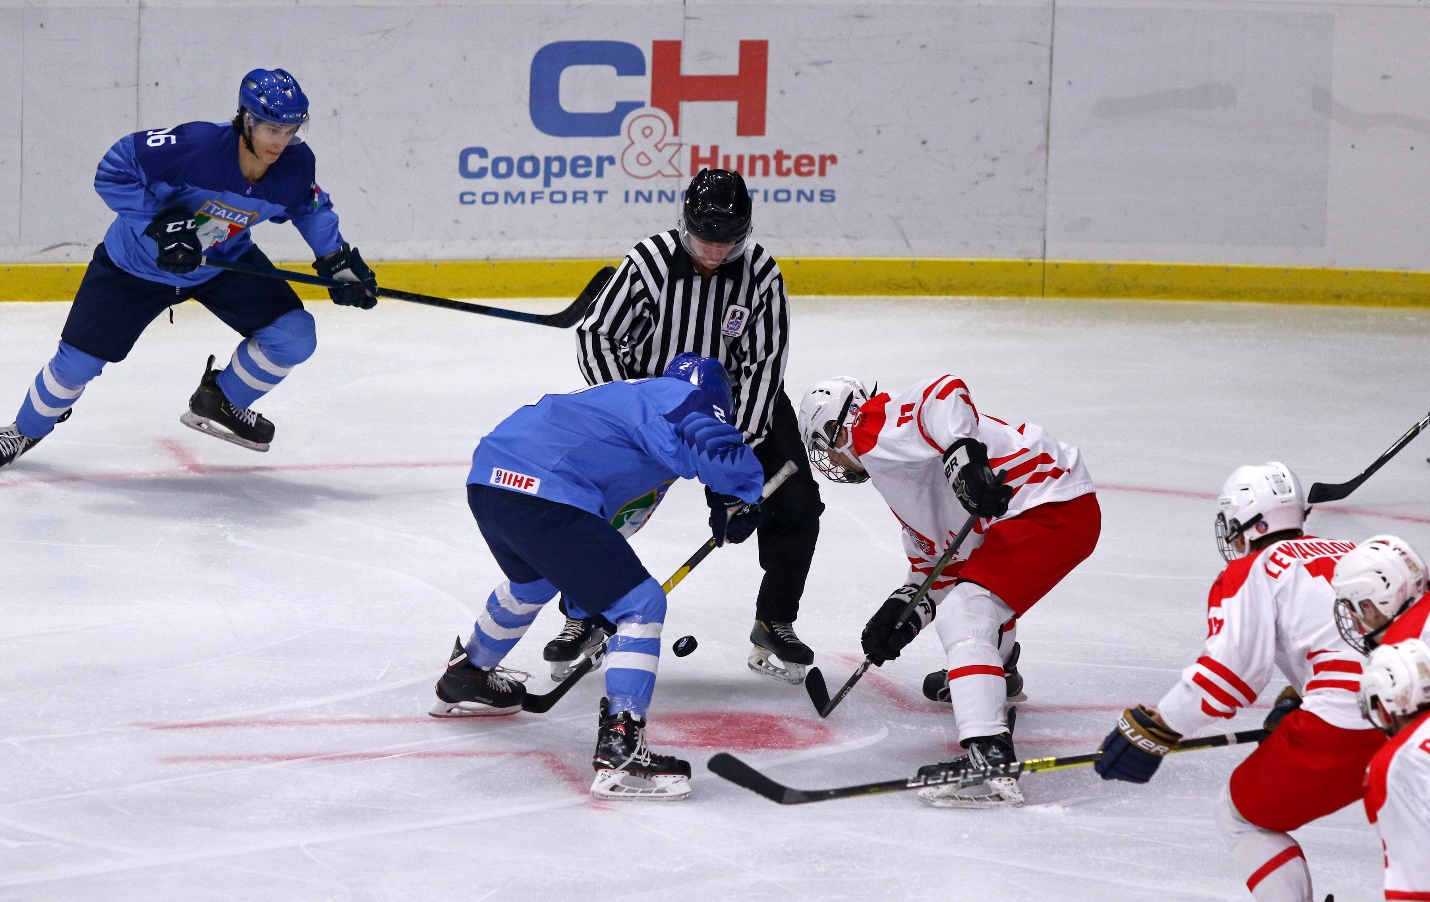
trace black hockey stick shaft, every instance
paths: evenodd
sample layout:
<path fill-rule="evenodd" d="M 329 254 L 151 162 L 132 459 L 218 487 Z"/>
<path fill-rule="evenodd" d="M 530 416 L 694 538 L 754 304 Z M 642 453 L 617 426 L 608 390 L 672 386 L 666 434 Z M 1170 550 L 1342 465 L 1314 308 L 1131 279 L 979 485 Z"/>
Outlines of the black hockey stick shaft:
<path fill-rule="evenodd" d="M 546 694 L 525 696 L 522 703 L 523 711 L 534 713 L 546 713 L 578 682 L 596 665 L 593 653 L 588 653 L 576 668 L 552 690 Z M 668 593 L 701 561 L 716 547 L 712 538 L 664 584 L 663 591 Z M 766 498 L 797 471 L 797 466 L 793 461 L 787 463 L 766 482 L 762 490 L 761 499 Z"/>
<path fill-rule="evenodd" d="M 1307 502 L 1312 504 L 1343 499 L 1352 493 L 1380 468 L 1403 449 L 1407 444 L 1430 425 L 1430 412 L 1399 438 L 1366 469 L 1361 474 L 1349 481 L 1339 484 L 1314 483 L 1307 494 Z"/>
<path fill-rule="evenodd" d="M 904 625 L 944 571 L 976 524 L 979 518 L 976 514 L 971 514 L 949 547 L 936 562 L 929 575 L 919 587 L 904 608 L 894 626 L 895 631 Z M 831 699 L 822 675 L 817 668 L 812 668 L 806 676 L 806 689 L 822 718 L 827 718 L 849 693 L 873 663 L 867 655 L 864 660 L 838 692 Z M 1004 478 L 1005 470 L 996 475 L 999 482 Z"/>
<path fill-rule="evenodd" d="M 683 564 L 671 576 L 662 586 L 663 591 L 668 594 L 680 582 L 717 547 L 713 535 Z M 764 485 L 761 495 L 761 501 L 767 498 L 798 470 L 797 463 L 788 460 Z"/>
<path fill-rule="evenodd" d="M 1030 759 L 993 768 L 938 772 L 929 776 L 890 780 L 817 790 L 803 790 L 781 784 L 731 755 L 723 753 L 713 756 L 707 765 L 710 770 L 725 779 L 782 805 L 790 805 L 910 790 L 949 784 L 973 786 L 995 777 L 1016 777 L 1020 774 L 1076 767 L 1094 763 L 1102 757 L 1099 751 L 1088 754 L 1055 758 Z M 1184 741 L 1171 748 L 1171 753 L 1262 741 L 1270 732 L 1265 729 L 1257 729 Z"/>
<path fill-rule="evenodd" d="M 377 292 L 379 296 L 432 306 L 558 328 L 568 328 L 578 322 L 615 271 L 613 267 L 605 266 L 595 275 L 577 298 L 565 309 L 553 314 L 537 314 L 380 287 Z M 214 268 L 328 288 L 343 286 L 343 281 L 278 268 L 240 262 L 220 260 L 204 256 L 202 260 L 203 264 Z"/>

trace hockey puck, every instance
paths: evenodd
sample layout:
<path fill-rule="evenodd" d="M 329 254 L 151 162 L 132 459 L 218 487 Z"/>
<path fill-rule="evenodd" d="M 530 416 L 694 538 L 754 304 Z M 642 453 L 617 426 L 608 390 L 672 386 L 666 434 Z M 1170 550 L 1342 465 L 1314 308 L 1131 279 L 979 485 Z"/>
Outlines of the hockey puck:
<path fill-rule="evenodd" d="M 678 639 L 673 643 L 672 650 L 675 655 L 679 657 L 683 657 L 688 655 L 695 651 L 699 644 L 693 635 L 687 635 Z"/>

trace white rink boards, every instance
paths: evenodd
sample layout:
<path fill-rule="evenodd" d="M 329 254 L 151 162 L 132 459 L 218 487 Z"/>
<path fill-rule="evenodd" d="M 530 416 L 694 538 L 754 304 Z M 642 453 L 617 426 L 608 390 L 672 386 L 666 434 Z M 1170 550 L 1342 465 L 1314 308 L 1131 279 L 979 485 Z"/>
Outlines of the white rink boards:
<path fill-rule="evenodd" d="M 936 640 L 921 637 L 900 660 L 869 674 L 828 721 L 819 721 L 803 692 L 745 670 L 757 570 L 753 546 L 719 550 L 673 592 L 652 719 L 652 745 L 692 760 L 695 792 L 682 804 L 597 803 L 587 795 L 600 680 L 589 678 L 547 715 L 451 722 L 425 716 L 445 654 L 499 577 L 464 504 L 465 464 L 475 440 L 508 412 L 546 392 L 579 388 L 573 333 L 387 302 L 371 313 L 317 304 L 320 351 L 259 407 L 278 425 L 274 450 L 263 456 L 203 436 L 177 423 L 209 352 L 225 359 L 237 338 L 193 303 L 151 326 L 127 362 L 107 368 L 61 427 L 0 480 L 0 900 L 589 900 L 618 899 L 1245 900 L 1211 820 L 1211 803 L 1245 750 L 1212 750 L 1171 757 L 1149 787 L 1102 783 L 1089 769 L 1025 777 L 1026 809 L 1002 812 L 935 811 L 908 793 L 782 808 L 709 775 L 703 764 L 714 751 L 732 751 L 786 783 L 811 788 L 898 777 L 953 754 L 953 718 L 918 694 L 923 674 L 941 665 Z M 1100 548 L 1021 624 L 1029 701 L 1019 717 L 1017 747 L 1025 757 L 1090 752 L 1127 703 L 1155 700 L 1201 647 L 1206 590 L 1221 565 L 1212 540 L 1213 495 L 1234 465 L 1283 459 L 1307 482 L 1349 480 L 1426 411 L 1428 311 L 1183 303 L 796 300 L 790 391 L 842 372 L 893 388 L 948 370 L 965 379 L 981 412 L 1040 423 L 1084 451 L 1105 513 Z M 904 575 L 897 525 L 871 488 L 822 485 L 827 512 L 799 628 L 834 686 L 854 667 L 862 622 Z M 1342 503 L 1312 515 L 1313 532 L 1354 540 L 1389 530 L 1430 550 L 1430 441 L 1419 440 Z M 1319 895 L 1354 902 L 1380 898 L 1380 849 L 1358 806 L 1300 831 Z M 67 306 L 7 303 L 0 317 L 0 422 L 53 350 Z M 658 579 L 667 577 L 707 536 L 699 488 L 679 485 L 634 544 Z M 509 661 L 547 688 L 540 651 L 561 620 L 547 610 Z M 675 659 L 669 643 L 687 633 L 701 640 L 694 655 Z"/>

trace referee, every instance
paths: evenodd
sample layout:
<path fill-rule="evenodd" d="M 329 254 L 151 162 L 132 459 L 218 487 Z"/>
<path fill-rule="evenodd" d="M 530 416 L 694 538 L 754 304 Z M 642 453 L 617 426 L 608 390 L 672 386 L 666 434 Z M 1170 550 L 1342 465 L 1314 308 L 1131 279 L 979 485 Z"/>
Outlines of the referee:
<path fill-rule="evenodd" d="M 801 683 L 814 654 L 793 631 L 818 535 L 822 503 L 799 437 L 795 413 L 782 385 L 788 354 L 789 303 L 780 269 L 768 251 L 750 239 L 751 199 L 742 177 L 736 172 L 708 168 L 695 176 L 686 191 L 680 227 L 647 238 L 631 250 L 577 328 L 579 366 L 588 384 L 660 376 L 675 356 L 686 351 L 720 360 L 731 376 L 734 407 L 730 421 L 746 435 L 768 479 L 789 460 L 800 469 L 761 505 L 767 516 L 758 530 L 759 561 L 764 574 L 757 598 L 749 668 L 791 683 Z M 569 619 L 562 634 L 573 659 L 596 627 Z M 722 503 L 706 491 L 711 507 Z"/>

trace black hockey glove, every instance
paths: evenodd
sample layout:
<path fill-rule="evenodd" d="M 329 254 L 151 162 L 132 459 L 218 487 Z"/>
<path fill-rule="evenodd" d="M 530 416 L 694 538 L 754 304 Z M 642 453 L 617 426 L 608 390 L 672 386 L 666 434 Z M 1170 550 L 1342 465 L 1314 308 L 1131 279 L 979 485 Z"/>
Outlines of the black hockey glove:
<path fill-rule="evenodd" d="M 975 439 L 963 438 L 954 443 L 943 454 L 945 476 L 966 512 L 982 518 L 995 518 L 1005 514 L 1013 493 L 1011 488 L 1002 484 L 990 467 L 986 446 Z"/>
<path fill-rule="evenodd" d="M 1181 738 L 1180 734 L 1160 724 L 1152 712 L 1143 705 L 1124 710 L 1116 728 L 1107 735 L 1100 748 L 1101 756 L 1094 766 L 1098 774 L 1105 780 L 1115 779 L 1140 784 L 1147 783 L 1159 767 L 1163 757 Z"/>
<path fill-rule="evenodd" d="M 203 249 L 196 232 L 196 223 L 191 213 L 183 206 L 172 206 L 156 214 L 143 234 L 154 240 L 158 247 L 156 262 L 161 271 L 177 274 L 188 274 L 200 267 Z"/>
<path fill-rule="evenodd" d="M 328 288 L 330 296 L 336 304 L 354 306 L 364 309 L 371 309 L 376 305 L 378 286 L 375 275 L 362 259 L 357 249 L 344 243 L 339 251 L 317 260 L 313 265 L 320 276 L 347 283 L 341 286 Z"/>
<path fill-rule="evenodd" d="M 1263 728 L 1269 731 L 1274 731 L 1288 714 L 1301 707 L 1302 699 L 1293 687 L 1288 685 L 1278 696 L 1263 723 Z"/>
<path fill-rule="evenodd" d="M 749 538 L 767 518 L 759 503 L 747 504 L 736 497 L 718 493 L 706 487 L 706 499 L 710 509 L 709 522 L 717 548 L 727 543 L 738 544 Z"/>
<path fill-rule="evenodd" d="M 880 666 L 885 662 L 897 659 L 902 651 L 936 615 L 936 606 L 926 597 L 919 602 L 904 623 L 896 627 L 899 617 L 918 590 L 917 586 L 905 585 L 894 591 L 867 623 L 861 637 L 862 649 L 873 664 Z"/>

